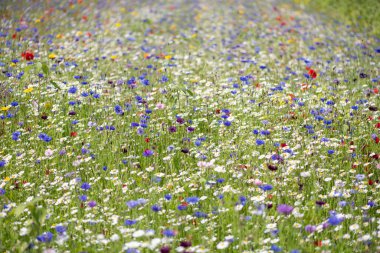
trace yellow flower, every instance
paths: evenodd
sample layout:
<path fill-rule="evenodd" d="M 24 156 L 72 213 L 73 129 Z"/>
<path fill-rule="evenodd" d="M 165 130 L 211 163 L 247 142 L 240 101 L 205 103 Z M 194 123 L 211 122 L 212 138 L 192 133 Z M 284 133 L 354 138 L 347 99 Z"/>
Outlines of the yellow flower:
<path fill-rule="evenodd" d="M 59 39 L 63 38 L 63 35 L 62 34 L 58 34 L 57 33 L 56 38 Z"/>
<path fill-rule="evenodd" d="M 36 19 L 35 22 L 36 23 L 40 23 L 42 21 L 40 19 Z"/>
<path fill-rule="evenodd" d="M 9 106 L 3 107 L 2 108 L 1 106 L 0 111 L 7 111 L 12 107 L 8 105 Z"/>
<path fill-rule="evenodd" d="M 55 59 L 57 57 L 56 54 L 52 53 L 48 55 L 48 58 L 51 59 Z"/>
<path fill-rule="evenodd" d="M 121 27 L 121 23 L 116 23 L 115 26 L 117 28 Z"/>
<path fill-rule="evenodd" d="M 34 88 L 32 87 L 30 87 L 26 89 L 25 88 L 24 93 L 28 93 L 32 92 Z"/>
<path fill-rule="evenodd" d="M 11 180 L 9 179 L 11 178 L 8 177 L 4 178 L 5 183 L 6 182 Z"/>
<path fill-rule="evenodd" d="M 80 36 L 84 33 L 82 31 L 78 31 L 76 34 L 76 36 Z"/>
<path fill-rule="evenodd" d="M 173 57 L 171 55 L 167 55 L 166 54 L 165 59 L 169 60 Z"/>
<path fill-rule="evenodd" d="M 10 67 L 12 67 L 16 66 L 16 63 L 12 63 L 14 62 L 10 63 Z"/>
<path fill-rule="evenodd" d="M 112 55 L 111 58 L 113 60 L 117 59 L 118 56 L 116 55 Z"/>

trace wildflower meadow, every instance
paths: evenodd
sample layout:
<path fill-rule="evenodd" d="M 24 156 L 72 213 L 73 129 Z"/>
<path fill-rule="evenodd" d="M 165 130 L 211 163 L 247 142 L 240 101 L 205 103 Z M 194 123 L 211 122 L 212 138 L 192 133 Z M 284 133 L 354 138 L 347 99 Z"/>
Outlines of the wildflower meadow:
<path fill-rule="evenodd" d="M 162 253 L 241 252 L 380 252 L 380 38 L 312 10 L 304 8 L 289 0 L 248 1 L 238 0 L 215 1 L 197 0 L 130 0 L 126 1 L 106 0 L 22 0 L 4 1 L 0 6 L 0 252 L 124 252 L 129 253 L 158 252 Z"/>

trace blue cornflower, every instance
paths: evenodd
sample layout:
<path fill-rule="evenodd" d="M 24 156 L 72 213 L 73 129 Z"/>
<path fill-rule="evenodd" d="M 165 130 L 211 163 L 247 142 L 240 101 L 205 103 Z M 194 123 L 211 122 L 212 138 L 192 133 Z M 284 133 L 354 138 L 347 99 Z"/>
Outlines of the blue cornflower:
<path fill-rule="evenodd" d="M 342 217 L 338 217 L 337 215 L 333 215 L 329 217 L 328 222 L 331 225 L 339 225 L 342 221 L 343 223 L 344 218 Z"/>
<path fill-rule="evenodd" d="M 14 131 L 16 132 L 12 133 L 12 139 L 15 141 L 19 140 L 19 138 L 21 134 L 22 133 L 18 131 Z"/>
<path fill-rule="evenodd" d="M 256 145 L 260 146 L 258 145 L 264 145 L 265 143 L 266 142 L 260 139 L 257 139 L 256 141 Z"/>
<path fill-rule="evenodd" d="M 129 208 L 133 208 L 138 206 L 140 204 L 138 202 L 134 200 L 131 200 L 126 203 Z"/>
<path fill-rule="evenodd" d="M 169 81 L 168 77 L 164 75 L 163 75 L 161 79 L 162 82 L 165 82 Z"/>
<path fill-rule="evenodd" d="M 171 200 L 172 199 L 172 195 L 170 194 L 165 194 L 165 196 L 164 196 L 166 200 Z"/>
<path fill-rule="evenodd" d="M 181 205 L 183 204 L 179 205 L 178 204 L 177 209 L 180 211 L 182 211 L 187 209 L 187 206 L 185 205 Z"/>
<path fill-rule="evenodd" d="M 219 178 L 215 181 L 218 183 L 222 183 L 226 180 L 223 178 Z"/>
<path fill-rule="evenodd" d="M 42 234 L 38 236 L 37 235 L 37 239 L 38 241 L 46 243 L 51 241 L 53 238 L 53 234 L 50 232 L 46 232 Z"/>
<path fill-rule="evenodd" d="M 198 211 L 194 213 L 194 216 L 198 218 L 206 218 L 209 216 L 207 214 L 203 212 Z"/>
<path fill-rule="evenodd" d="M 247 201 L 247 198 L 245 196 L 241 196 L 240 195 L 239 200 L 242 205 L 245 205 Z"/>
<path fill-rule="evenodd" d="M 268 184 L 266 185 L 262 185 L 258 187 L 264 191 L 268 191 L 273 189 L 273 186 Z"/>
<path fill-rule="evenodd" d="M 64 226 L 59 225 L 55 227 L 56 232 L 59 233 L 63 233 L 68 229 Z"/>
<path fill-rule="evenodd" d="M 151 208 L 152 211 L 157 212 L 161 211 L 163 209 L 158 205 L 153 205 Z"/>
<path fill-rule="evenodd" d="M 272 246 L 271 244 L 271 250 L 274 252 L 280 252 L 283 250 L 278 246 L 273 244 Z"/>
<path fill-rule="evenodd" d="M 129 226 L 131 226 L 137 223 L 137 222 L 138 221 L 134 220 L 127 219 L 126 221 L 125 219 L 124 225 Z"/>
<path fill-rule="evenodd" d="M 328 150 L 328 154 L 331 155 L 335 153 L 335 151 L 333 150 Z"/>
<path fill-rule="evenodd" d="M 358 174 L 357 176 L 356 174 L 356 179 L 359 181 L 361 181 L 365 179 L 365 175 L 363 174 Z"/>
<path fill-rule="evenodd" d="M 138 127 L 139 125 L 140 124 L 136 122 L 132 122 L 131 125 L 131 127 Z"/>
<path fill-rule="evenodd" d="M 73 86 L 69 88 L 68 93 L 75 94 L 77 91 L 77 87 Z"/>
<path fill-rule="evenodd" d="M 115 113 L 119 115 L 122 115 L 123 113 L 122 107 L 120 105 L 116 105 L 114 108 Z"/>
<path fill-rule="evenodd" d="M 166 229 L 167 230 L 163 230 L 162 233 L 164 236 L 169 237 L 174 237 L 175 235 L 175 231 L 174 230 Z"/>
<path fill-rule="evenodd" d="M 44 133 L 41 133 L 38 135 L 39 139 L 40 139 L 46 142 L 49 142 L 53 139 L 51 137 Z"/>
<path fill-rule="evenodd" d="M 262 135 L 266 135 L 264 136 L 269 135 L 270 135 L 270 131 L 268 130 L 263 130 L 259 133 Z"/>
<path fill-rule="evenodd" d="M 14 101 L 11 103 L 11 106 L 15 107 L 18 106 L 18 102 Z"/>
<path fill-rule="evenodd" d="M 231 121 L 226 120 L 226 121 L 223 122 L 224 125 L 228 127 L 229 126 L 231 126 Z"/>
<path fill-rule="evenodd" d="M 5 189 L 1 188 L 0 189 L 0 196 L 5 195 L 6 192 Z"/>
<path fill-rule="evenodd" d="M 87 196 L 85 195 L 81 195 L 80 197 L 79 195 L 79 200 L 83 202 L 87 201 Z"/>
<path fill-rule="evenodd" d="M 81 186 L 81 189 L 85 190 L 89 190 L 91 187 L 89 183 L 84 182 Z"/>
<path fill-rule="evenodd" d="M 188 197 L 187 199 L 186 197 L 186 202 L 191 203 L 189 204 L 194 204 L 198 202 L 199 200 L 199 198 L 197 197 Z"/>

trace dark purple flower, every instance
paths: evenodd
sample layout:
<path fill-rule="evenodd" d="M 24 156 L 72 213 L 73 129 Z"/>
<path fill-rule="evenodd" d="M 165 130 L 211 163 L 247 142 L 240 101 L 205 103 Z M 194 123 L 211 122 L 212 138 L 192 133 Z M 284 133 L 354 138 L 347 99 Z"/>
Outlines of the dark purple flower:
<path fill-rule="evenodd" d="M 177 131 L 177 128 L 174 126 L 170 126 L 168 129 L 170 133 L 173 133 Z"/>
<path fill-rule="evenodd" d="M 169 246 L 164 246 L 160 249 L 160 253 L 169 253 L 171 249 Z"/>
<path fill-rule="evenodd" d="M 177 123 L 181 124 L 185 123 L 185 120 L 179 117 L 178 117 L 176 121 Z"/>
<path fill-rule="evenodd" d="M 189 241 L 182 241 L 180 242 L 180 246 L 181 246 L 185 248 L 187 248 L 192 246 L 192 243 Z"/>

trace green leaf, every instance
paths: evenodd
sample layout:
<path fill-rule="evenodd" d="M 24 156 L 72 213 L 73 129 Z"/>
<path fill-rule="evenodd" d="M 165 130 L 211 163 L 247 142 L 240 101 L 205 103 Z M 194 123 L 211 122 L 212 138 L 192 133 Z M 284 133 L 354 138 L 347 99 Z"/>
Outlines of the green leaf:
<path fill-rule="evenodd" d="M 25 210 L 26 206 L 26 204 L 20 204 L 20 205 L 13 209 L 12 214 L 13 212 L 13 214 L 16 218 L 20 216 L 23 211 Z"/>
<path fill-rule="evenodd" d="M 47 65 L 48 64 L 43 64 L 42 66 L 42 70 L 45 75 L 48 75 L 49 73 L 49 69 Z"/>
<path fill-rule="evenodd" d="M 58 84 L 53 81 L 51 81 L 51 84 L 55 87 L 60 90 L 61 89 Z"/>
<path fill-rule="evenodd" d="M 183 90 L 191 96 L 194 96 L 194 93 L 188 89 Z"/>
<path fill-rule="evenodd" d="M 43 67 L 42 66 L 41 62 L 37 62 L 36 64 L 37 70 L 39 70 Z"/>

